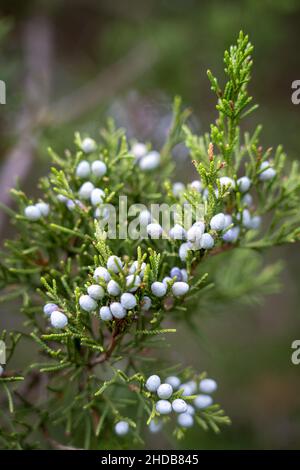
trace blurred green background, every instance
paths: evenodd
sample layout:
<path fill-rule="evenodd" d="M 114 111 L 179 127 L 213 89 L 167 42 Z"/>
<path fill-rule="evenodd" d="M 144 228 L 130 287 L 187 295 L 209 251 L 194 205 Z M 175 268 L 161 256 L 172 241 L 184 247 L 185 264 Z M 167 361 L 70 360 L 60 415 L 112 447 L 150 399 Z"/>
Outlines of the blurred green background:
<path fill-rule="evenodd" d="M 2 202 L 10 203 L 6 192 L 18 175 L 23 188 L 32 194 L 33 183 L 48 170 L 47 148 L 50 144 L 59 153 L 72 144 L 75 129 L 96 136 L 107 115 L 112 115 L 118 124 L 127 128 L 129 137 L 152 140 L 157 148 L 162 142 L 170 121 L 171 104 L 174 94 L 181 95 L 185 104 L 192 107 L 194 115 L 192 124 L 200 132 L 208 131 L 210 122 L 215 118 L 215 99 L 211 92 L 206 75 L 207 67 L 222 79 L 223 51 L 235 40 L 240 28 L 248 33 L 255 46 L 253 78 L 250 89 L 260 107 L 246 122 L 251 130 L 258 121 L 264 124 L 262 144 L 267 147 L 282 143 L 291 158 L 299 158 L 300 107 L 291 103 L 291 82 L 300 78 L 300 56 L 298 50 L 300 15 L 300 2 L 296 0 L 197 1 L 193 0 L 126 0 L 6 1 L 0 1 L 0 79 L 5 80 L 7 88 L 7 105 L 1 105 L 0 127 L 1 137 L 0 197 Z M 266 297 L 264 303 L 233 304 L 216 312 L 202 311 L 199 321 L 200 337 L 182 329 L 173 342 L 169 353 L 176 362 L 193 365 L 196 370 L 206 370 L 219 381 L 218 399 L 234 423 L 219 435 L 205 434 L 197 429 L 188 432 L 186 439 L 179 444 L 182 448 L 298 448 L 300 440 L 300 368 L 291 363 L 291 342 L 300 337 L 299 292 L 300 257 L 298 246 L 272 250 L 267 260 L 285 259 L 285 267 L 281 277 L 281 292 Z M 1 309 L 0 328 L 11 328 L 20 324 L 17 305 L 2 305 Z M 189 181 L 192 176 L 192 168 L 184 151 L 176 153 L 178 180 Z M 174 440 L 159 436 L 149 436 L 146 443 L 149 448 L 175 447 Z M 21 357 L 15 359 L 16 368 L 29 362 L 35 351 L 25 349 Z M 0 219 L 1 238 L 11 236 L 14 230 L 7 228 L 7 220 L 3 214 Z M 224 264 L 229 262 L 227 255 L 222 255 Z"/>

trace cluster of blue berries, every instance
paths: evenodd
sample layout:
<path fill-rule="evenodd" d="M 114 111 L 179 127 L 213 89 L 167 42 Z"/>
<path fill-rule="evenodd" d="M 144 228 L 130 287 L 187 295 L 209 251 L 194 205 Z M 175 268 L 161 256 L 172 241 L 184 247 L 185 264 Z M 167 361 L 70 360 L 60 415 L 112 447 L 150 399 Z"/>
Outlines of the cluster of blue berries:
<path fill-rule="evenodd" d="M 37 203 L 36 204 L 27 206 L 24 211 L 24 214 L 27 219 L 31 221 L 36 221 L 42 218 L 42 217 L 46 217 L 49 215 L 50 209 L 50 205 L 42 201 L 41 201 Z"/>
<path fill-rule="evenodd" d="M 137 163 L 142 171 L 149 171 L 157 168 L 160 164 L 160 153 L 154 150 L 149 151 L 147 147 L 144 143 L 137 142 L 132 145 L 131 152 L 134 156 Z"/>
<path fill-rule="evenodd" d="M 115 319 L 122 319 L 126 316 L 128 311 L 135 309 L 138 305 L 135 293 L 141 286 L 146 266 L 145 262 L 139 266 L 138 260 L 132 263 L 126 276 L 126 286 L 122 288 L 124 281 L 120 278 L 119 282 L 115 280 L 122 271 L 123 275 L 124 263 L 119 257 L 112 255 L 107 259 L 107 267 L 99 267 L 94 270 L 93 279 L 101 284 L 91 284 L 87 289 L 87 294 L 83 295 L 79 298 L 79 303 L 82 309 L 88 312 L 95 311 L 98 307 L 98 301 L 102 301 L 106 296 L 117 298 L 106 305 L 101 306 L 99 312 L 100 318 L 105 321 L 109 321 Z M 145 295 L 141 300 L 139 305 L 142 310 L 149 310 L 151 306 L 151 299 Z"/>
<path fill-rule="evenodd" d="M 253 203 L 253 198 L 249 193 L 252 183 L 249 177 L 243 176 L 235 182 L 232 178 L 226 176 L 219 178 L 220 186 L 230 191 L 237 190 L 242 194 L 242 201 L 245 207 L 241 213 L 235 215 L 219 213 L 212 217 L 207 228 L 202 220 L 195 222 L 189 230 L 185 230 L 181 225 L 175 224 L 169 232 L 169 237 L 174 240 L 186 240 L 179 248 L 179 256 L 182 261 L 186 261 L 187 255 L 189 250 L 197 250 L 201 249 L 208 250 L 214 247 L 216 238 L 220 236 L 223 241 L 227 243 L 235 243 L 239 237 L 241 226 L 247 229 L 257 230 L 260 226 L 261 222 L 261 217 L 256 215 L 252 215 L 249 209 Z M 271 180 L 276 176 L 276 172 L 269 161 L 265 161 L 260 166 L 258 177 L 260 181 L 267 181 Z M 147 228 L 148 234 L 154 238 L 159 238 L 163 232 L 159 224 L 155 224 L 151 223 Z M 194 181 L 188 186 L 192 189 L 202 194 L 204 200 L 208 197 L 208 190 L 203 188 L 201 181 Z M 173 193 L 175 197 L 181 197 L 185 190 L 185 184 L 178 182 L 173 184 Z M 216 195 L 218 195 L 218 189 L 215 189 Z"/>
<path fill-rule="evenodd" d="M 180 298 L 187 294 L 189 290 L 188 277 L 187 271 L 178 267 L 173 267 L 170 271 L 170 276 L 164 277 L 162 281 L 151 282 L 149 295 L 143 295 L 143 280 L 146 267 L 146 263 L 142 262 L 134 261 L 128 267 L 118 256 L 112 255 L 107 260 L 106 267 L 101 266 L 96 268 L 93 273 L 93 283 L 87 286 L 86 294 L 82 294 L 79 298 L 79 304 L 82 310 L 90 313 L 98 310 L 100 319 L 104 321 L 120 320 L 126 317 L 129 311 L 137 309 L 143 312 L 151 310 L 153 298 L 161 298 L 168 294 L 172 295 L 176 298 Z M 44 313 L 50 317 L 51 325 L 56 328 L 64 328 L 68 322 L 68 318 L 55 303 L 47 303 L 44 308 Z"/>
<path fill-rule="evenodd" d="M 179 427 L 186 429 L 194 426 L 194 417 L 198 410 L 204 410 L 213 404 L 213 399 L 210 395 L 217 390 L 217 384 L 215 380 L 208 378 L 201 379 L 199 383 L 195 380 L 191 380 L 187 382 L 182 382 L 178 376 L 168 376 L 163 383 L 158 375 L 151 375 L 146 381 L 145 386 L 146 390 L 150 393 L 152 398 L 156 401 L 155 408 L 157 416 L 150 421 L 149 426 L 150 432 L 155 433 L 159 432 L 163 426 L 163 418 L 174 413 Z M 121 420 L 116 423 L 114 428 L 115 432 L 118 436 L 125 436 L 129 431 L 130 427 L 128 421 Z"/>
<path fill-rule="evenodd" d="M 102 300 L 107 294 L 111 297 L 116 297 L 117 299 L 101 307 L 99 311 L 100 318 L 105 321 L 124 318 L 129 310 L 132 310 L 139 305 L 135 294 L 142 286 L 143 279 L 146 266 L 144 262 L 139 266 L 138 260 L 132 263 L 126 276 L 126 289 L 121 288 L 122 281 L 118 282 L 110 277 L 112 272 L 115 278 L 124 269 L 123 261 L 118 257 L 112 254 L 107 261 L 107 268 L 103 267 L 97 267 L 93 274 L 94 280 L 102 284 L 92 284 L 87 289 L 87 294 L 80 297 L 79 302 L 82 309 L 89 312 L 96 310 L 98 306 L 97 302 Z M 162 282 L 156 281 L 151 284 L 151 292 L 153 296 L 159 298 L 164 297 L 167 293 L 169 288 L 168 281 L 176 279 L 171 288 L 171 293 L 176 297 L 180 297 L 186 294 L 189 290 L 189 286 L 187 282 L 187 272 L 178 268 L 173 268 L 170 273 L 171 277 L 165 277 Z M 139 306 L 142 311 L 148 311 L 152 305 L 152 301 L 150 297 L 145 295 L 140 298 Z"/>
<path fill-rule="evenodd" d="M 188 282 L 187 284 L 188 279 L 188 275 L 186 269 L 181 269 L 178 267 L 173 267 L 170 271 L 169 276 L 164 277 L 162 281 L 157 281 L 153 282 L 151 286 L 151 290 L 152 294 L 156 297 L 164 297 L 167 293 L 169 289 L 169 285 L 171 285 L 170 292 L 176 297 L 181 297 L 187 294 L 190 288 Z M 175 282 L 171 283 L 173 282 L 175 278 Z"/>
<path fill-rule="evenodd" d="M 58 194 L 57 199 L 66 206 L 69 211 L 73 211 L 75 208 L 76 207 L 80 207 L 78 208 L 84 209 L 84 205 L 82 203 L 79 199 L 71 199 L 61 194 Z"/>
<path fill-rule="evenodd" d="M 58 305 L 54 303 L 48 303 L 44 305 L 43 309 L 44 313 L 50 320 L 51 326 L 55 328 L 62 328 L 66 327 L 68 323 L 68 319 L 67 315 L 60 310 Z"/>
<path fill-rule="evenodd" d="M 58 200 L 66 205 L 69 210 L 73 210 L 77 206 L 84 208 L 83 202 L 89 201 L 96 208 L 94 213 L 95 217 L 99 217 L 99 206 L 103 203 L 105 195 L 104 191 L 100 188 L 96 187 L 91 181 L 85 181 L 78 190 L 78 198 L 73 200 L 68 198 L 61 194 L 58 195 Z M 102 178 L 107 172 L 107 166 L 102 160 L 98 159 L 90 163 L 89 161 L 85 160 L 80 161 L 76 168 L 76 176 L 80 179 L 88 179 L 91 175 L 96 179 Z M 81 143 L 81 148 L 84 153 L 88 154 L 96 151 L 97 148 L 96 143 L 93 139 L 86 137 Z"/>
<path fill-rule="evenodd" d="M 152 375 L 147 380 L 145 386 L 148 391 L 159 398 L 155 405 L 156 412 L 159 416 L 168 415 L 175 411 L 177 418 L 177 424 L 183 428 L 188 428 L 194 425 L 194 415 L 197 410 L 205 409 L 214 403 L 211 395 L 217 388 L 217 384 L 215 380 L 207 378 L 200 380 L 199 384 L 194 380 L 182 383 L 178 376 L 168 376 L 163 384 L 160 379 L 159 375 Z M 161 429 L 163 424 L 162 420 L 155 419 L 150 422 L 149 426 L 150 432 L 157 432 Z M 178 392 L 182 393 L 178 398 Z M 192 401 L 193 405 L 186 401 Z M 202 392 L 199 395 L 198 391 Z M 176 397 L 173 396 L 176 392 Z"/>
<path fill-rule="evenodd" d="M 269 181 L 273 179 L 276 175 L 276 171 L 272 166 L 272 165 L 270 161 L 265 161 L 261 163 L 260 168 L 259 175 L 259 179 L 262 181 Z"/>

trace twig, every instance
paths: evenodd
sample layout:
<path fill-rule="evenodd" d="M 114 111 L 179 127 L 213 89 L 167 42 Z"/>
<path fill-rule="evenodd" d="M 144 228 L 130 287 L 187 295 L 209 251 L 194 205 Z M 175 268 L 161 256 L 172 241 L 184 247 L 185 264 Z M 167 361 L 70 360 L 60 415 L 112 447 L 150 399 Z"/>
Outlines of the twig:
<path fill-rule="evenodd" d="M 109 359 L 115 348 L 117 344 L 118 329 L 116 328 L 113 333 L 111 337 L 110 343 L 106 351 L 99 356 L 92 360 L 90 362 L 88 366 L 89 368 L 93 368 L 95 366 L 104 362 Z"/>

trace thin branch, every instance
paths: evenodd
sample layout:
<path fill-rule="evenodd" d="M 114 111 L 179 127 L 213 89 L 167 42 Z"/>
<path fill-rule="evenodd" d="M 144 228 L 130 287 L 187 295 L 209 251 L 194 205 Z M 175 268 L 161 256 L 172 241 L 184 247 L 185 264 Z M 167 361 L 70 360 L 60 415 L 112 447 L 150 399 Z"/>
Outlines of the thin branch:
<path fill-rule="evenodd" d="M 88 366 L 90 368 L 96 367 L 95 366 L 104 362 L 110 358 L 117 344 L 117 337 L 119 333 L 118 329 L 116 328 L 113 333 L 111 337 L 110 343 L 106 351 L 97 357 L 90 361 L 90 362 Z"/>

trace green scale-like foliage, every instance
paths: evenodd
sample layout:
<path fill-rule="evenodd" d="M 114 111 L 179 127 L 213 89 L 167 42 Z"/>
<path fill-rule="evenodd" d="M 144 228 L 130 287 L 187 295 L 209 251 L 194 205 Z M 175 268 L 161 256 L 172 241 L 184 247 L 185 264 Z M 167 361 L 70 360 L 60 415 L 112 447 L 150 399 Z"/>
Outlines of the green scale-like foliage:
<path fill-rule="evenodd" d="M 160 416 L 156 409 L 157 395 L 148 391 L 145 385 L 147 376 L 158 373 L 163 381 L 169 375 L 178 375 L 181 385 L 191 381 L 197 384 L 207 375 L 196 373 L 184 364 L 170 364 L 166 354 L 161 355 L 160 350 L 166 346 L 168 335 L 174 334 L 182 322 L 186 322 L 195 333 L 198 329 L 196 316 L 203 311 L 212 312 L 220 306 L 235 300 L 246 301 L 276 288 L 279 265 L 262 267 L 258 252 L 266 247 L 296 241 L 299 237 L 299 171 L 296 163 L 289 165 L 281 147 L 263 150 L 259 142 L 260 126 L 252 133 L 240 133 L 240 120 L 254 110 L 247 88 L 250 78 L 253 47 L 241 32 L 236 43 L 224 55 L 226 82 L 223 87 L 209 70 L 208 76 L 217 98 L 218 117 L 208 133 L 201 137 L 193 134 L 187 123 L 190 110 L 182 110 L 180 99 L 175 99 L 173 121 L 160 155 L 159 165 L 151 171 L 142 171 L 124 131 L 115 128 L 110 120 L 92 151 L 87 153 L 82 150 L 84 141 L 79 134 L 75 134 L 75 150 L 59 157 L 53 150 L 49 151 L 53 164 L 50 175 L 40 180 L 41 199 L 49 205 L 49 214 L 35 221 L 27 219 L 26 208 L 35 203 L 20 190 L 11 190 L 19 206 L 16 212 L 8 209 L 17 234 L 15 239 L 7 241 L 1 257 L 1 274 L 2 302 L 19 297 L 23 300 L 21 312 L 25 319 L 26 334 L 3 332 L 2 339 L 7 343 L 8 363 L 0 380 L 8 399 L 9 414 L 2 410 L 3 423 L 0 430 L 0 446 L 8 448 L 29 448 L 49 445 L 58 448 L 70 447 L 94 449 L 142 445 L 145 426 L 158 419 L 166 424 L 166 432 L 171 430 L 177 438 L 183 438 L 186 427 L 174 423 L 174 415 Z M 214 244 L 208 249 L 190 244 L 184 256 L 180 251 L 184 241 L 170 238 L 116 239 L 109 238 L 89 199 L 81 201 L 79 191 L 85 179 L 76 176 L 76 170 L 81 160 L 102 160 L 106 166 L 106 173 L 100 177 L 93 175 L 88 178 L 94 186 L 103 189 L 104 195 L 98 209 L 105 203 L 115 205 L 118 214 L 120 196 L 127 196 L 127 205 L 163 203 L 181 208 L 188 202 L 193 209 L 193 222 L 197 222 L 196 211 L 200 204 L 203 208 L 202 220 Z M 132 288 L 126 278 L 132 272 L 132 262 L 137 261 L 133 282 L 140 276 L 141 282 L 133 293 L 137 304 L 123 318 L 101 321 L 98 309 L 120 299 L 108 294 L 106 281 L 93 278 L 96 267 L 106 267 L 110 255 L 116 255 L 123 261 L 122 269 L 109 269 L 109 274 L 124 293 Z M 192 161 L 199 175 L 199 186 L 188 185 L 178 194 L 174 192 L 171 180 L 173 175 L 172 148 L 182 142 L 189 149 Z M 11 371 L 9 361 L 22 337 L 35 342 L 44 361 L 32 364 L 22 373 Z M 194 422 L 204 430 L 212 429 L 217 432 L 222 424 L 229 424 L 229 419 L 216 403 L 196 411 Z M 166 281 L 167 291 L 161 298 L 153 294 L 153 282 L 161 282 L 175 266 L 186 270 L 188 290 L 182 297 L 175 294 L 176 277 Z M 91 312 L 81 308 L 79 300 L 93 283 L 102 286 L 105 293 Z M 67 326 L 55 329 L 43 313 L 43 304 L 52 301 L 67 318 Z M 211 229 L 211 218 L 220 213 L 230 216 L 230 222 L 219 230 Z M 33 376 L 43 387 L 40 399 L 35 403 L 28 396 Z M 129 434 L 121 437 L 114 434 L 114 426 L 119 420 L 129 423 Z M 246 176 L 252 185 L 245 191 L 241 189 L 240 176 Z M 193 390 L 183 398 L 193 404 L 198 391 Z M 180 387 L 172 393 L 171 401 L 182 396 L 184 389 Z M 151 307 L 144 310 L 145 296 L 151 300 Z M 264 177 L 271 168 L 270 178 Z"/>

